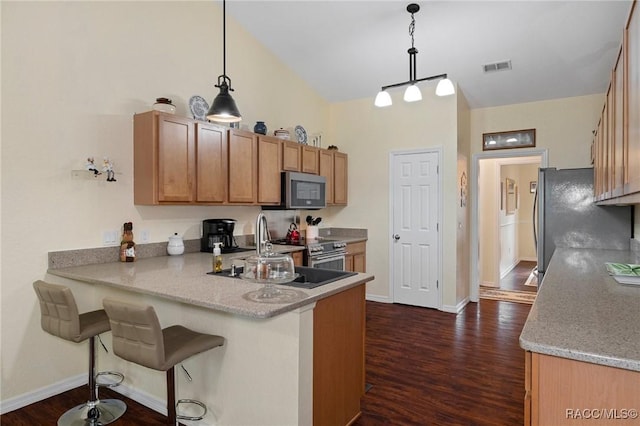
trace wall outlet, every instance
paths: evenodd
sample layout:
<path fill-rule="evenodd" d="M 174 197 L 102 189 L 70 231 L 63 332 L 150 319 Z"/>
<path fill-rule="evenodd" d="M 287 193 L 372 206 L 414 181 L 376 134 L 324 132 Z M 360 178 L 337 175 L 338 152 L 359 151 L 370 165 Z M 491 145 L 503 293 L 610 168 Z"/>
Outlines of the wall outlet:
<path fill-rule="evenodd" d="M 140 232 L 140 242 L 143 243 L 148 243 L 150 240 L 150 234 L 149 230 L 145 229 L 142 229 Z"/>
<path fill-rule="evenodd" d="M 114 245 L 118 244 L 118 231 L 114 230 L 108 230 L 103 232 L 103 245 L 107 246 Z"/>

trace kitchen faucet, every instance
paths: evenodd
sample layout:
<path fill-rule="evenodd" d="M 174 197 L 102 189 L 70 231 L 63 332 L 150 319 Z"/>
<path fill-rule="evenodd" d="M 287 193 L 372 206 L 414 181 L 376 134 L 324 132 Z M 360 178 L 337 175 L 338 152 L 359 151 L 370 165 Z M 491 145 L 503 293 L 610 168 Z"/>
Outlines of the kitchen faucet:
<path fill-rule="evenodd" d="M 264 213 L 260 212 L 257 217 L 256 222 L 255 231 L 255 235 L 256 251 L 258 256 L 261 256 L 266 250 L 266 246 L 268 242 L 269 244 L 270 237 L 268 229 L 267 220 Z"/>

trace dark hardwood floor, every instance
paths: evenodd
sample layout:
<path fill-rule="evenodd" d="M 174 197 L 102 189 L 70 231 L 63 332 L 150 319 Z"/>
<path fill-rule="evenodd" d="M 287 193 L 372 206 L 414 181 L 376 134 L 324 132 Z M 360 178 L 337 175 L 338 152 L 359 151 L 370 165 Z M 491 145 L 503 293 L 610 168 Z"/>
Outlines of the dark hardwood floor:
<path fill-rule="evenodd" d="M 524 352 L 519 346 L 518 339 L 531 305 L 489 300 L 469 304 L 459 315 L 417 307 L 367 302 L 366 382 L 372 386 L 362 399 L 362 416 L 355 425 L 444 425 L 448 426 L 521 425 L 524 421 L 523 401 L 524 395 Z"/>
<path fill-rule="evenodd" d="M 362 399 L 362 416 L 354 425 L 443 425 L 450 426 L 523 425 L 524 369 L 524 353 L 517 342 L 531 305 L 487 300 L 482 300 L 478 303 L 470 303 L 461 314 L 455 315 L 435 310 L 402 305 L 367 302 L 366 381 L 372 386 Z M 0 423 L 4 426 L 54 425 L 58 417 L 70 407 L 87 399 L 86 387 L 80 387 L 1 416 Z M 101 398 L 113 397 L 123 399 L 128 407 L 127 413 L 113 425 L 152 426 L 164 424 L 164 416 L 110 390 L 101 390 Z"/>
<path fill-rule="evenodd" d="M 538 287 L 534 286 L 528 286 L 524 285 L 528 279 L 537 262 L 531 261 L 522 261 L 517 264 L 515 268 L 507 274 L 504 278 L 500 280 L 500 289 L 505 290 L 527 291 L 536 292 Z M 537 277 L 533 278 L 534 282 L 537 282 Z"/>

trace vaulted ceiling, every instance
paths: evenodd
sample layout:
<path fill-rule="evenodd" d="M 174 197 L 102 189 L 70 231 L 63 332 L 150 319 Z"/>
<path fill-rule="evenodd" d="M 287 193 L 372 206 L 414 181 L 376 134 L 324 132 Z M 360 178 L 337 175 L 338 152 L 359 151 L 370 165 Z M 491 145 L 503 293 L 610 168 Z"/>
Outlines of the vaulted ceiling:
<path fill-rule="evenodd" d="M 623 32 L 632 1 L 605 0 L 601 1 L 419 1 L 420 11 L 415 14 L 415 46 L 419 52 L 417 56 L 417 78 L 445 73 L 457 84 L 472 108 L 479 108 L 599 93 L 606 91 L 622 40 Z M 336 102 L 369 97 L 373 98 L 381 86 L 406 81 L 409 76 L 408 48 L 412 45 L 409 33 L 410 14 L 406 10 L 409 1 L 271 1 L 231 1 L 227 2 L 227 12 L 328 101 Z M 511 60 L 512 70 L 485 73 L 482 65 Z M 420 83 L 423 92 L 436 87 L 434 82 Z"/>

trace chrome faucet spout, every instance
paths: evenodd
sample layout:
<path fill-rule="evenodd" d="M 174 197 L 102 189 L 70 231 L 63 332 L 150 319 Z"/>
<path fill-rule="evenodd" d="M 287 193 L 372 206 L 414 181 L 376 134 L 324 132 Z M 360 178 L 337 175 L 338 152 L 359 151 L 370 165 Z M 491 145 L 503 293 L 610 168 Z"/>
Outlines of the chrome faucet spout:
<path fill-rule="evenodd" d="M 255 234 L 256 252 L 259 257 L 266 251 L 266 246 L 269 241 L 269 235 L 267 221 L 266 216 L 262 212 L 258 214 L 256 221 Z"/>

